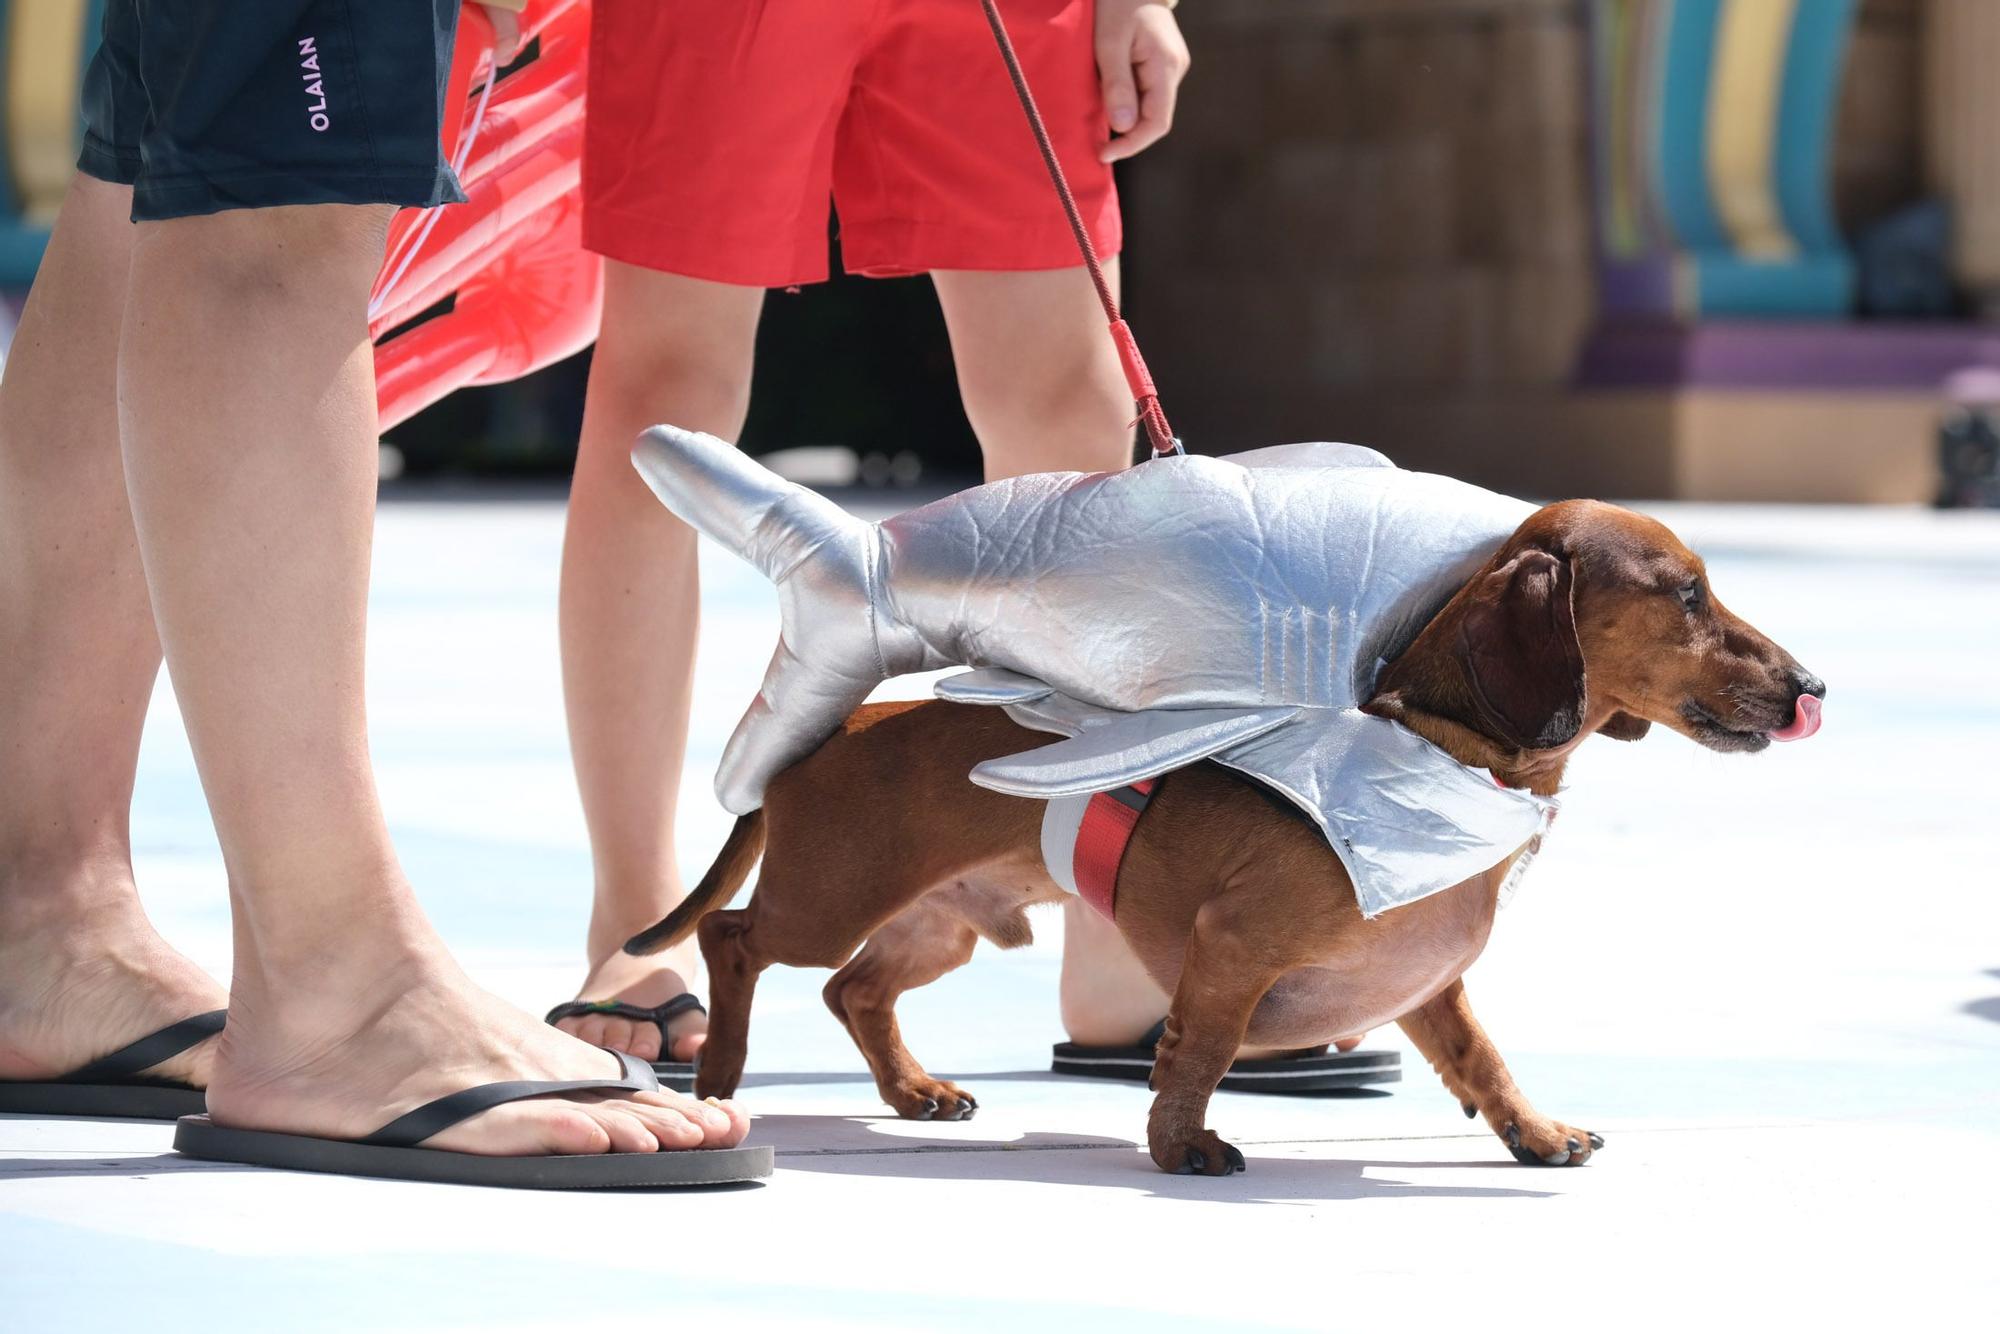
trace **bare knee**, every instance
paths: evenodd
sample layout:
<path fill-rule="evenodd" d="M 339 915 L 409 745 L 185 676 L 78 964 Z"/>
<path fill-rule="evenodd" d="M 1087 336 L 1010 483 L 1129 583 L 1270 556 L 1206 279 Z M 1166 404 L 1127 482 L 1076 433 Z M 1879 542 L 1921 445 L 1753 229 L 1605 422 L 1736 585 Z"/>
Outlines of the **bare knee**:
<path fill-rule="evenodd" d="M 748 410 L 752 373 L 752 344 L 728 339 L 706 339 L 687 329 L 664 338 L 651 336 L 649 331 L 621 332 L 607 325 L 593 357 L 590 386 L 592 411 L 620 424 L 617 431 L 586 433 L 585 449 L 601 437 L 626 449 L 632 432 L 660 420 L 733 438 Z"/>
<path fill-rule="evenodd" d="M 1072 470 L 1095 471 L 1122 468 L 1131 462 L 1133 403 L 1119 373 L 1092 356 L 1080 358 L 1027 373 L 994 367 L 961 367 L 960 382 L 963 405 L 987 456 L 989 479 L 1032 471 Z"/>
<path fill-rule="evenodd" d="M 140 223 L 134 240 L 134 283 L 169 282 L 191 299 L 207 297 L 240 309 L 249 318 L 259 306 L 325 313 L 361 309 L 381 265 L 387 229 L 394 210 L 388 206 L 326 204 L 226 211 L 208 215 Z"/>
<path fill-rule="evenodd" d="M 739 433 L 749 400 L 756 333 L 764 296 L 761 290 L 661 273 L 613 262 L 607 265 L 604 316 L 592 365 L 584 450 L 614 446 L 621 457 L 634 431 L 663 420 L 730 438 Z"/>

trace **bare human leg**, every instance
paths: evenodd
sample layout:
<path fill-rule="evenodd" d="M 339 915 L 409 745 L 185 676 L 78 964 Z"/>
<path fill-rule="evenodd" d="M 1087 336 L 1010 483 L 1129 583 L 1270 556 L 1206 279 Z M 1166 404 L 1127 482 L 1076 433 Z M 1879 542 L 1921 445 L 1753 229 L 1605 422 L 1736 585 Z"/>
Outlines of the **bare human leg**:
<path fill-rule="evenodd" d="M 982 443 L 988 481 L 1037 471 L 1122 469 L 1132 463 L 1135 409 L 1092 285 L 1081 268 L 1025 272 L 942 271 L 933 275 L 951 336 L 966 411 Z M 1125 1045 L 1137 1040 L 1167 1013 L 1169 999 L 1127 947 L 1116 928 L 1078 902 L 1065 904 L 1065 947 L 1060 987 L 1061 1020 L 1072 1041 L 1088 1045 Z M 1104 266 L 1115 296 L 1121 281 L 1116 257 Z M 1245 1048 L 1246 1058 L 1275 1054 L 1262 1048 Z M 1340 1043 L 1343 1050 L 1358 1044 L 1356 1037 Z"/>
<path fill-rule="evenodd" d="M 324 205 L 226 212 L 136 225 L 117 379 L 127 489 L 156 621 L 224 854 L 236 933 L 230 1015 L 209 1088 L 209 1111 L 219 1124 L 343 1137 L 365 1135 L 412 1106 L 471 1085 L 509 1079 L 582 1079 L 612 1076 L 610 1057 L 486 996 L 458 969 L 425 920 L 395 861 L 375 792 L 365 734 L 363 648 L 376 441 L 365 305 L 390 213 L 386 207 Z M 741 1112 L 651 1093 L 549 1097 L 494 1108 L 431 1138 L 432 1147 L 490 1154 L 635 1151 L 736 1143 L 747 1127 Z"/>
<path fill-rule="evenodd" d="M 1014 273 L 944 271 L 933 275 L 950 332 L 966 411 L 982 443 L 988 481 L 1036 471 L 1121 469 L 1132 463 L 1134 407 L 1091 283 L 1081 268 Z M 1169 1001 L 1111 925 L 1078 902 L 1065 904 L 1065 945 L 1060 987 L 1061 1020 L 1072 1041 L 1094 1045 L 1120 1045 L 1135 1041 L 1167 1012 Z M 1115 294 L 1120 280 L 1116 258 L 1104 265 Z"/>
<path fill-rule="evenodd" d="M 8 358 L 0 398 L 0 838 L 0 1078 L 31 1079 L 60 1075 L 167 1024 L 224 1005 L 223 988 L 157 937 L 134 890 L 128 816 L 141 733 L 160 657 L 126 494 L 119 448 L 115 375 L 132 237 L 130 189 L 79 175 L 71 185 Z M 211 1040 L 157 1067 L 152 1074 L 205 1085 L 216 1045 Z"/>
<path fill-rule="evenodd" d="M 593 363 L 567 521 L 561 587 L 562 659 L 571 744 L 592 847 L 595 884 L 581 999 L 618 999 L 651 1008 L 688 989 L 698 957 L 693 939 L 659 956 L 641 959 L 622 953 L 624 940 L 667 914 L 685 895 L 676 857 L 675 816 L 686 746 L 699 616 L 695 533 L 659 505 L 630 464 L 631 443 L 645 427 L 664 421 L 734 440 L 747 414 L 755 335 L 764 292 L 608 262 L 605 316 Z M 585 1041 L 663 1060 L 657 1025 L 589 1014 L 557 1024 Z M 701 1015 L 676 1019 L 670 1059 L 692 1060 L 707 1028 Z"/>

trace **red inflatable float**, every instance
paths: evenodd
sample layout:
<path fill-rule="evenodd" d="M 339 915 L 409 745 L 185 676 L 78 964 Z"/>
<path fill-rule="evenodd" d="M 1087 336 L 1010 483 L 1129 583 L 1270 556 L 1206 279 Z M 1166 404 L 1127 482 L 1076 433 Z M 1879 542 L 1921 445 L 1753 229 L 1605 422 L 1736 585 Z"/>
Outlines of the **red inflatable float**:
<path fill-rule="evenodd" d="M 589 0 L 532 0 L 520 17 L 522 47 L 535 40 L 537 55 L 495 79 L 493 30 L 482 9 L 468 4 L 460 15 L 443 140 L 468 198 L 466 203 L 433 210 L 403 210 L 393 221 L 384 264 L 370 301 L 380 425 L 385 431 L 461 387 L 515 379 L 588 347 L 597 334 L 602 298 L 601 261 L 581 248 L 579 198 Z"/>

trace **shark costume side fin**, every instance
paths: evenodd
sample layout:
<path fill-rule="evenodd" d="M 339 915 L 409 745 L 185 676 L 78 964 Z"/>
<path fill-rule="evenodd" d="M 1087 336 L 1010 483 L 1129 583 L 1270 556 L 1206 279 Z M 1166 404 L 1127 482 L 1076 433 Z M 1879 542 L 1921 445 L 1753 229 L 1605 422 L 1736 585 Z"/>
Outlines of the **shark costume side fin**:
<path fill-rule="evenodd" d="M 663 424 L 644 431 L 633 450 L 633 465 L 668 510 L 759 569 L 776 584 L 782 631 L 758 694 L 727 744 L 716 778 L 716 793 L 727 810 L 742 815 L 762 806 L 764 781 L 814 751 L 825 736 L 792 736 L 786 718 L 845 719 L 891 671 L 884 658 L 877 591 L 880 556 L 877 528 L 816 493 L 776 476 L 725 441 Z"/>
<path fill-rule="evenodd" d="M 970 779 L 981 786 L 1014 796 L 1042 799 L 1081 795 L 1108 790 L 1186 766 L 1282 726 L 1300 713 L 1297 707 L 1237 709 L 1160 710 L 1129 714 L 1107 713 L 1084 706 L 1084 715 L 1097 720 L 1078 730 L 1061 696 L 1050 696 L 1045 710 L 1039 702 L 1009 706 L 1009 715 L 1025 726 L 1075 734 L 1053 744 L 981 763 L 971 771 Z"/>
<path fill-rule="evenodd" d="M 1046 698 L 1054 692 L 1052 687 L 1034 678 L 1000 668 L 978 668 L 938 680 L 933 687 L 936 698 L 957 703 L 991 705 L 1027 704 Z"/>

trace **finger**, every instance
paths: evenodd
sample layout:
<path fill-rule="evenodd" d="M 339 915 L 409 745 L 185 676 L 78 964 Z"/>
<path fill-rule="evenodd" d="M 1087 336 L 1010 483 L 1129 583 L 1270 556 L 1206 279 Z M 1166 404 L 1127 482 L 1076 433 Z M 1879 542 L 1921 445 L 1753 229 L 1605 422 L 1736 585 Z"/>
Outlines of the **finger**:
<path fill-rule="evenodd" d="M 1114 133 L 1123 134 L 1132 130 L 1139 120 L 1140 95 L 1134 72 L 1128 32 L 1116 40 L 1101 42 L 1098 57 L 1102 96 L 1108 123 Z"/>
<path fill-rule="evenodd" d="M 1130 158 L 1164 137 L 1172 126 L 1181 71 L 1165 53 L 1150 53 L 1141 57 L 1134 67 L 1140 94 L 1140 119 L 1131 131 L 1109 144 L 1101 155 L 1103 162 L 1114 162 Z"/>
<path fill-rule="evenodd" d="M 511 62 L 519 53 L 520 41 L 518 15 L 512 11 L 487 7 L 486 12 L 492 26 L 494 37 L 494 58 L 496 67 L 502 67 Z"/>

